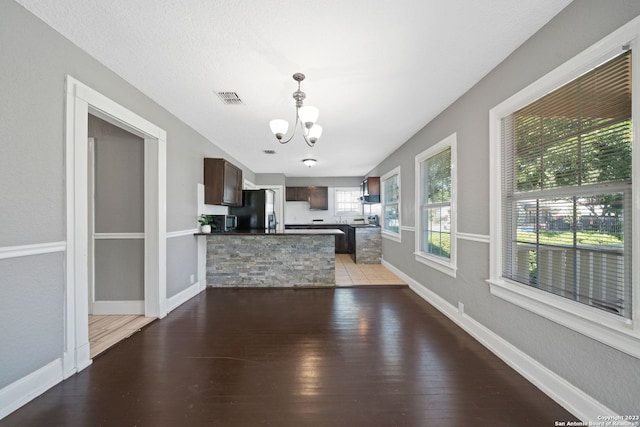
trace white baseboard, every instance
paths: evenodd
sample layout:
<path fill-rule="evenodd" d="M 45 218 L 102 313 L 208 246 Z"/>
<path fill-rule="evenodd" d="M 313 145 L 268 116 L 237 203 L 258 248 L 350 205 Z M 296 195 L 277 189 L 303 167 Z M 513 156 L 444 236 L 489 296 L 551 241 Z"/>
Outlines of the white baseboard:
<path fill-rule="evenodd" d="M 145 305 L 143 300 L 139 301 L 94 301 L 92 307 L 92 314 L 97 315 L 145 315 Z"/>
<path fill-rule="evenodd" d="M 61 359 L 62 361 L 63 379 L 66 379 L 79 372 L 91 365 L 93 361 L 90 357 L 90 347 L 88 342 L 78 347 L 72 352 L 64 352 Z"/>
<path fill-rule="evenodd" d="M 73 360 L 68 355 L 65 364 L 62 358 L 58 359 L 5 387 L 0 390 L 0 420 L 22 406 L 26 404 L 63 380 L 91 365 L 92 361 L 89 357 L 89 347 L 88 342 L 86 346 L 76 349 L 76 355 L 79 364 L 77 368 L 70 368 L 73 364 Z M 144 314 L 144 301 L 95 301 L 93 308 L 93 314 Z M 206 281 L 199 281 L 167 300 L 169 311 L 173 310 L 205 289 Z"/>
<path fill-rule="evenodd" d="M 76 373 L 81 371 L 91 365 L 93 361 L 90 356 L 90 345 L 88 341 L 82 345 L 76 348 Z M 69 377 L 66 375 L 65 379 Z"/>
<path fill-rule="evenodd" d="M 74 364 L 68 355 L 65 364 L 62 358 L 56 360 L 7 386 L 0 390 L 0 420 L 40 395 L 63 380 L 91 365 L 92 361 L 89 357 L 89 348 L 88 344 L 76 350 L 79 366 L 72 369 L 68 367 Z M 144 314 L 144 301 L 96 301 L 93 308 L 94 314 Z M 166 301 L 170 311 L 176 308 L 206 288 L 206 282 L 197 282 Z"/>
<path fill-rule="evenodd" d="M 574 415 L 584 422 L 598 421 L 598 416 L 609 415 L 616 416 L 613 411 L 564 379 L 483 325 L 464 313 L 462 306 L 458 309 L 438 295 L 387 262 L 383 261 L 383 265 L 407 283 L 412 290 L 472 336 L 479 342 L 543 392 Z"/>
<path fill-rule="evenodd" d="M 408 283 L 412 290 L 463 329 L 547 395 L 584 422 L 594 421 L 604 414 L 615 416 L 614 412 L 562 378 L 487 328 L 384 260 L 383 265 Z M 0 420 L 6 416 L 63 380 L 62 360 L 58 359 L 7 386 L 0 390 Z M 188 288 L 168 299 L 169 312 L 173 310 L 202 291 L 204 287 L 201 282 L 196 282 Z M 139 303 L 143 308 L 143 303 L 136 301 L 124 303 Z"/>
<path fill-rule="evenodd" d="M 57 359 L 43 367 L 1 389 L 0 390 L 0 419 L 5 417 L 63 380 L 62 363 L 62 359 Z"/>
<path fill-rule="evenodd" d="M 170 312 L 187 301 L 192 298 L 206 288 L 201 282 L 196 282 L 184 290 L 173 296 L 167 299 L 168 307 L 168 312 Z"/>

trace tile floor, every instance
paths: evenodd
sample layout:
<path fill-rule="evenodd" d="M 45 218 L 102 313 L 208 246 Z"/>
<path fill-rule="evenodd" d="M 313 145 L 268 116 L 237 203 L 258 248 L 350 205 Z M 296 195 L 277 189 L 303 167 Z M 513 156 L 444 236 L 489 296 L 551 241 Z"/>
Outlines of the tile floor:
<path fill-rule="evenodd" d="M 336 282 L 336 286 L 378 285 L 406 285 L 406 283 L 390 271 L 380 264 L 355 264 L 349 254 L 336 254 L 336 264 L 335 268 Z"/>

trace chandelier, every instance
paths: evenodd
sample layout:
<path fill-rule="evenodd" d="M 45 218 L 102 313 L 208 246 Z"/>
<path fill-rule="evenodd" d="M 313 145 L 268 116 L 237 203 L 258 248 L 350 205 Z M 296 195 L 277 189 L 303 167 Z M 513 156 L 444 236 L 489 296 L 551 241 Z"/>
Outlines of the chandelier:
<path fill-rule="evenodd" d="M 293 133 L 288 139 L 284 140 L 283 139 L 289 128 L 289 124 L 286 120 L 280 119 L 270 120 L 270 127 L 275 136 L 281 144 L 285 144 L 292 140 L 295 135 L 298 123 L 302 129 L 305 142 L 312 148 L 321 135 L 323 128 L 315 123 L 319 114 L 317 107 L 307 106 L 303 106 L 303 102 L 306 96 L 306 94 L 300 90 L 300 82 L 305 79 L 305 75 L 301 73 L 295 73 L 292 78 L 298 82 L 298 90 L 292 93 L 296 103 L 296 116 L 293 128 Z"/>

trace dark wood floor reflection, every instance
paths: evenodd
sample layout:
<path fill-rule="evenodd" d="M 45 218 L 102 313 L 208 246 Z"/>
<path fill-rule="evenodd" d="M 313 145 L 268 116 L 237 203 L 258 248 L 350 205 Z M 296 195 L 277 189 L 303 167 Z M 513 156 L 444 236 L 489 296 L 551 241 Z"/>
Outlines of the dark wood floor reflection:
<path fill-rule="evenodd" d="M 210 289 L 96 358 L 92 366 L 60 384 L 1 421 L 0 426 L 412 426 L 553 426 L 555 420 L 567 421 L 573 417 L 406 287 L 287 290 Z"/>

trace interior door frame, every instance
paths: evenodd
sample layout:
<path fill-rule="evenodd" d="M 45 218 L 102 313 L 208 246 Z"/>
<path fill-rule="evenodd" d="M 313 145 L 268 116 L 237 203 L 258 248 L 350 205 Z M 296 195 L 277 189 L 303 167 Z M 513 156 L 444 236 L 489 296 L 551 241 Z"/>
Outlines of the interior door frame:
<path fill-rule="evenodd" d="M 262 189 L 272 189 L 275 193 L 275 205 L 274 209 L 276 214 L 276 222 L 277 220 L 276 230 L 281 233 L 284 230 L 285 222 L 284 218 L 285 214 L 285 185 L 259 185 L 258 187 Z"/>
<path fill-rule="evenodd" d="M 65 146 L 66 240 L 64 322 L 65 340 L 63 358 L 63 377 L 68 377 L 90 365 L 88 333 L 89 261 L 88 157 L 88 115 L 91 114 L 143 138 L 145 150 L 144 161 L 145 261 L 144 272 L 145 316 L 162 317 L 167 315 L 166 281 L 166 131 L 134 113 L 67 74 L 65 82 Z"/>
<path fill-rule="evenodd" d="M 87 175 L 88 179 L 88 192 L 89 196 L 88 205 L 88 248 L 88 254 L 87 258 L 88 264 L 88 282 L 87 286 L 88 292 L 88 315 L 94 314 L 94 310 L 93 305 L 95 301 L 95 213 L 95 137 L 87 137 L 88 147 L 88 171 Z"/>

